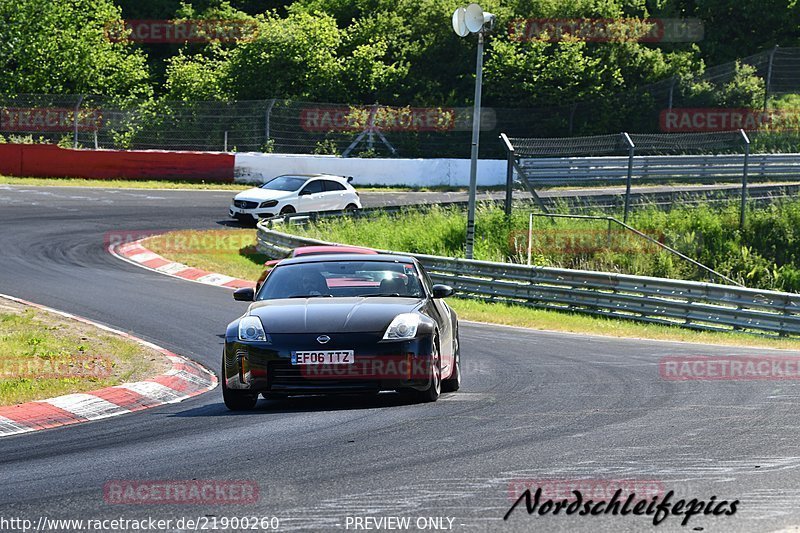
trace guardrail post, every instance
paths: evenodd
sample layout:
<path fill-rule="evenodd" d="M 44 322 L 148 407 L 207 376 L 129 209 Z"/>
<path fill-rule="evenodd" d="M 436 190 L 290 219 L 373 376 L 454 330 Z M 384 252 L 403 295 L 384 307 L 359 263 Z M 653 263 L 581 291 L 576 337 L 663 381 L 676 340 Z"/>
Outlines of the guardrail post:
<path fill-rule="evenodd" d="M 749 138 L 744 130 L 740 128 L 740 133 L 743 139 L 745 152 L 744 151 L 744 156 L 742 180 L 741 203 L 740 212 L 740 230 L 744 230 L 745 220 L 745 215 L 747 196 L 748 170 L 749 163 L 750 143 Z"/>
<path fill-rule="evenodd" d="M 624 208 L 624 214 L 623 221 L 627 224 L 630 205 L 630 198 L 634 155 L 635 145 L 628 134 L 627 132 L 622 132 L 623 139 L 628 147 L 628 163 L 626 185 L 626 190 Z"/>
<path fill-rule="evenodd" d="M 506 190 L 504 206 L 505 216 L 510 218 L 512 207 L 513 183 L 513 176 L 515 157 L 515 151 L 510 141 L 505 133 L 501 133 L 500 137 L 504 144 L 507 152 Z"/>

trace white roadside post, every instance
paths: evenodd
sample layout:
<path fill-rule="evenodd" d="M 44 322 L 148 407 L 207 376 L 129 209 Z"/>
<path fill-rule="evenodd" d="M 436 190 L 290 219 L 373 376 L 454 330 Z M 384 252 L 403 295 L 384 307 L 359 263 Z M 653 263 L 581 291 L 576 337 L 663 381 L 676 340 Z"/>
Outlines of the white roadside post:
<path fill-rule="evenodd" d="M 484 34 L 492 28 L 495 18 L 493 14 L 484 12 L 479 5 L 474 3 L 464 7 L 458 7 L 453 14 L 452 19 L 453 29 L 458 36 L 465 37 L 471 33 L 477 33 L 478 37 L 474 107 L 473 114 L 470 172 L 470 183 L 467 221 L 466 250 L 465 254 L 467 259 L 473 259 L 473 253 L 476 199 L 477 179 L 477 165 L 479 141 L 482 78 L 484 39 Z"/>

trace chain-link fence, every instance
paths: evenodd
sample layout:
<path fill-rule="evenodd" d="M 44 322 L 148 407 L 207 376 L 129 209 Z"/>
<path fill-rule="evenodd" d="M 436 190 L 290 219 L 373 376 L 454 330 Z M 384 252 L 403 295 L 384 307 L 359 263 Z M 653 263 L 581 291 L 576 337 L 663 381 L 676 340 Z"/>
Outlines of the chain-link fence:
<path fill-rule="evenodd" d="M 720 154 L 740 154 L 744 152 L 745 145 L 756 132 L 749 132 L 745 138 L 739 130 L 714 133 L 661 134 L 646 133 L 642 134 L 630 133 L 576 137 L 552 138 L 509 138 L 517 158 L 523 159 L 532 158 L 625 155 L 633 148 L 638 155 Z"/>
<path fill-rule="evenodd" d="M 335 154 L 347 156 L 448 157 L 470 157 L 472 108 L 444 107 L 412 107 L 318 103 L 276 99 L 255 101 L 213 102 L 154 101 L 142 102 L 119 101 L 95 96 L 24 95 L 0 100 L 0 134 L 8 140 L 27 138 L 30 142 L 44 141 L 87 148 L 165 149 Z M 512 137 L 568 137 L 622 131 L 656 133 L 674 126 L 686 129 L 754 129 L 746 126 L 760 110 L 700 110 L 700 114 L 668 114 L 675 110 L 698 105 L 696 97 L 685 93 L 678 79 L 668 79 L 624 94 L 565 105 L 526 109 L 483 107 L 480 156 L 484 158 L 501 158 L 505 155 L 502 144 L 496 141 L 501 131 Z M 765 87 L 764 108 L 771 97 L 800 91 L 800 48 L 775 48 L 739 61 L 752 66 Z M 752 151 L 800 151 L 800 135 L 795 127 L 758 135 Z M 720 87 L 736 75 L 735 63 L 710 68 L 700 79 Z M 580 144 L 569 147 L 581 151 Z"/>

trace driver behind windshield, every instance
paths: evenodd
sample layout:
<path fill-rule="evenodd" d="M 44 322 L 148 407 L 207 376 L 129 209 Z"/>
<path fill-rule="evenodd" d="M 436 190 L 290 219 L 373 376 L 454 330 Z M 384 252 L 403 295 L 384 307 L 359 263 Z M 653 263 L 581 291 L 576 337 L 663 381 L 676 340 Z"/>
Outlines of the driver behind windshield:
<path fill-rule="evenodd" d="M 312 271 L 304 271 L 300 281 L 301 296 L 329 296 L 330 294 L 328 286 L 325 277 L 320 273 Z"/>

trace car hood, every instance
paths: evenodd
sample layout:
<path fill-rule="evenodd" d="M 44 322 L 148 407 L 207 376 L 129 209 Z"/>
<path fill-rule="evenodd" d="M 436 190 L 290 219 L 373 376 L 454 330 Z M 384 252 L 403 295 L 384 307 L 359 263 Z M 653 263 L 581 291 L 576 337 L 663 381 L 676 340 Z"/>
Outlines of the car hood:
<path fill-rule="evenodd" d="M 267 333 L 280 334 L 364 332 L 383 332 L 398 314 L 414 311 L 422 305 L 423 301 L 415 298 L 387 297 L 353 297 L 351 298 L 331 298 L 285 299 L 257 302 L 251 305 L 249 313 L 260 318 Z"/>
<path fill-rule="evenodd" d="M 279 199 L 287 197 L 295 193 L 288 191 L 282 191 L 269 189 L 255 188 L 249 189 L 239 193 L 234 196 L 234 200 L 256 201 L 261 202 L 268 200 Z"/>

